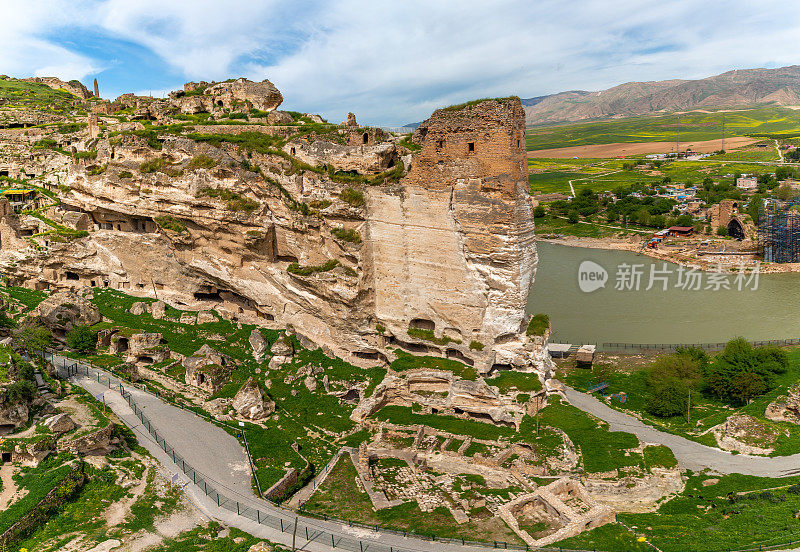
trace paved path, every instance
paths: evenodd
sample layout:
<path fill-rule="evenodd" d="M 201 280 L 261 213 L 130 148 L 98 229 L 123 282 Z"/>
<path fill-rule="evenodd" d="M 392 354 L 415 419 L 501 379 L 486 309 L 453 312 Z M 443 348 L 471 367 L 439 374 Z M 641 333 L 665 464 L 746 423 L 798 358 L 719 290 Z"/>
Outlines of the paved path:
<path fill-rule="evenodd" d="M 296 541 L 298 549 L 316 552 L 329 552 L 347 550 L 355 552 L 485 552 L 491 545 L 483 547 L 427 540 L 423 538 L 354 527 L 341 523 L 298 516 L 290 510 L 277 507 L 255 496 L 252 490 L 249 463 L 244 449 L 235 438 L 217 426 L 191 413 L 171 405 L 148 393 L 132 386 L 124 386 L 156 429 L 185 461 L 211 480 L 221 493 L 245 506 L 257 509 L 273 518 L 282 520 L 285 530 L 258 523 L 218 505 L 187 477 L 153 438 L 118 391 L 110 390 L 106 385 L 86 376 L 73 376 L 71 380 L 96 396 L 103 393 L 105 402 L 124 424 L 133 430 L 140 444 L 173 474 L 177 474 L 187 496 L 206 515 L 258 537 L 287 546 L 292 546 L 292 529 L 297 518 L 298 522 Z M 56 355 L 54 360 L 60 367 L 64 359 Z M 73 364 L 73 360 L 67 359 L 66 364 Z"/>
<path fill-rule="evenodd" d="M 611 408 L 592 395 L 580 392 L 564 385 L 565 395 L 572 405 L 609 423 L 611 431 L 622 431 L 634 434 L 644 442 L 652 444 L 663 444 L 670 448 L 681 466 L 693 470 L 708 468 L 723 474 L 735 473 L 771 477 L 785 477 L 800 474 L 800 454 L 790 456 L 772 457 L 753 456 L 742 454 L 735 455 L 676 435 L 657 430 L 632 416 Z"/>

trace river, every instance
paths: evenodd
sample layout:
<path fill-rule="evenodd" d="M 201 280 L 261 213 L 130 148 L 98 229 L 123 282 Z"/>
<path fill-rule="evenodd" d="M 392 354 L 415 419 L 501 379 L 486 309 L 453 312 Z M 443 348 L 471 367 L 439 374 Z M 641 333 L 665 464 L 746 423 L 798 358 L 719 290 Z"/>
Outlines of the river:
<path fill-rule="evenodd" d="M 738 278 L 736 272 L 712 276 L 709 272 L 687 274 L 688 269 L 632 252 L 581 248 L 538 242 L 539 265 L 527 304 L 528 313 L 545 313 L 550 316 L 553 342 L 586 343 L 697 343 L 722 342 L 738 336 L 753 340 L 800 338 L 800 273 L 761 274 L 756 278 L 749 272 Z M 593 291 L 582 291 L 578 281 L 581 267 L 583 288 L 598 288 Z M 606 270 L 608 280 L 602 286 L 602 272 Z"/>

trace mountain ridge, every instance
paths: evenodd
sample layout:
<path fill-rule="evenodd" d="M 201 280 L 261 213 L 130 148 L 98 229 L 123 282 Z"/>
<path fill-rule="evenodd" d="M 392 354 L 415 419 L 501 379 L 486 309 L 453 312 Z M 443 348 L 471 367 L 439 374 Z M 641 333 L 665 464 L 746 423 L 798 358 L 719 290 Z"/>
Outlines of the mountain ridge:
<path fill-rule="evenodd" d="M 600 91 L 572 90 L 549 95 L 523 99 L 527 125 L 541 125 L 629 117 L 704 108 L 727 108 L 770 104 L 783 106 L 800 104 L 800 64 L 772 69 L 738 69 L 701 79 L 673 79 L 669 80 L 625 83 Z"/>

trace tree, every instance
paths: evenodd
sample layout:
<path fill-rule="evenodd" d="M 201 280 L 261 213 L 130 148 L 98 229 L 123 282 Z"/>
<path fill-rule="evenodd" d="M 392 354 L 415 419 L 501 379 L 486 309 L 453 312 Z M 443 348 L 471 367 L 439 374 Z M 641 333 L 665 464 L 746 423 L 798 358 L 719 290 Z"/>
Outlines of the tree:
<path fill-rule="evenodd" d="M 699 356 L 693 349 L 678 350 L 675 354 L 658 357 L 648 368 L 647 389 L 647 411 L 657 416 L 664 417 L 669 417 L 683 414 L 687 409 L 690 389 L 697 388 L 702 379 L 702 369 L 703 357 Z"/>
<path fill-rule="evenodd" d="M 542 218 L 546 215 L 546 211 L 544 207 L 540 205 L 539 205 L 534 208 L 534 210 L 533 214 L 534 218 Z"/>
<path fill-rule="evenodd" d="M 577 223 L 579 220 L 579 213 L 575 210 L 570 210 L 568 214 L 568 221 L 573 224 Z"/>
<path fill-rule="evenodd" d="M 47 327 L 32 325 L 27 325 L 18 329 L 15 336 L 18 346 L 30 354 L 34 354 L 38 351 L 44 350 L 50 346 L 52 342 L 52 333 Z"/>
<path fill-rule="evenodd" d="M 776 375 L 785 373 L 788 368 L 789 360 L 787 352 L 776 347 L 761 347 L 755 348 L 742 338 L 729 341 L 723 352 L 717 355 L 706 368 L 704 377 L 706 389 L 710 394 L 722 400 L 736 404 L 745 404 L 754 397 L 764 393 L 776 386 Z"/>
<path fill-rule="evenodd" d="M 96 334 L 87 325 L 81 325 L 67 332 L 65 337 L 68 345 L 74 350 L 81 352 L 87 352 L 93 350 L 96 345 Z"/>
<path fill-rule="evenodd" d="M 716 233 L 719 236 L 728 236 L 728 230 L 726 226 L 718 226 Z"/>

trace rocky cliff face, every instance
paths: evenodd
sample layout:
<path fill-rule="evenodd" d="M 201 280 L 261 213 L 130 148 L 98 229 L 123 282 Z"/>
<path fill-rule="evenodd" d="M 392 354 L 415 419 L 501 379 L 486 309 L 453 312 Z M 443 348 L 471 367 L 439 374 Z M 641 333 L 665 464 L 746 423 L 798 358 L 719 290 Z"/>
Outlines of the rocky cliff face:
<path fill-rule="evenodd" d="M 527 191 L 524 143 L 524 112 L 518 99 L 488 100 L 436 111 L 414 134 L 414 146 L 376 129 L 323 124 L 318 117 L 275 111 L 282 98 L 272 84 L 242 81 L 193 85 L 156 105 L 129 98 L 114 103 L 164 124 L 131 123 L 116 115 L 94 115 L 96 123 L 76 132 L 0 130 L 0 140 L 17 144 L 16 154 L 0 158 L 0 166 L 53 192 L 56 202 L 41 194 L 26 207 L 40 207 L 44 226 L 26 233 L 13 213 L 0 220 L 0 264 L 16 283 L 40 289 L 113 288 L 141 296 L 154 296 L 180 307 L 215 310 L 229 319 L 289 330 L 349 361 L 364 366 L 393 360 L 396 349 L 458 359 L 485 373 L 497 368 L 527 368 L 542 361 L 543 347 L 524 339 L 524 308 L 537 263 Z M 201 125 L 182 120 L 186 100 L 201 98 L 221 124 Z M 279 113 L 292 124 L 269 124 L 261 112 Z M 246 117 L 224 125 L 234 106 Z"/>

